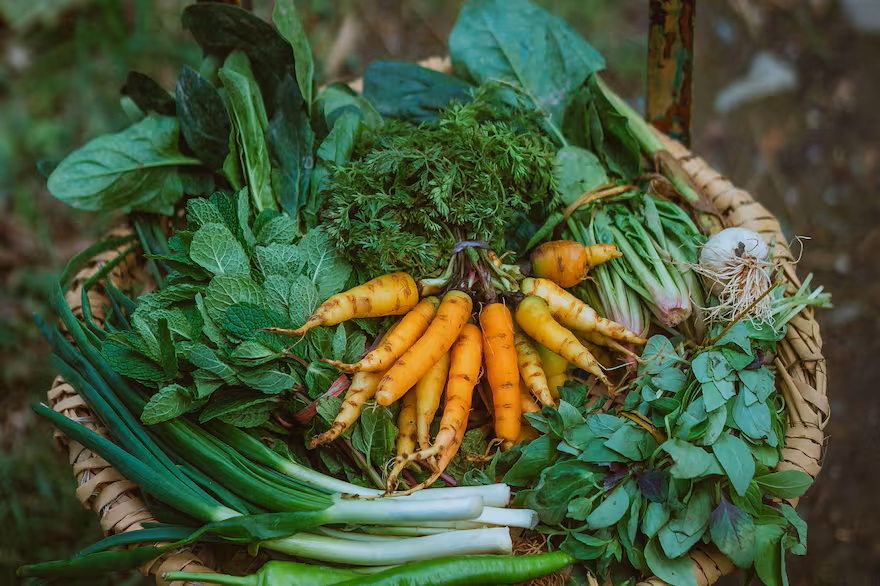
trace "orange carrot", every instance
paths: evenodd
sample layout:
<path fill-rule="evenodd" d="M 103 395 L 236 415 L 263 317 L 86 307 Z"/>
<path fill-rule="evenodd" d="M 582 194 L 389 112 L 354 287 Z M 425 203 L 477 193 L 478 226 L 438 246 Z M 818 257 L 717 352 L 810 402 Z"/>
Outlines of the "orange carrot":
<path fill-rule="evenodd" d="M 590 246 L 585 246 L 573 241 L 559 240 L 544 243 L 534 249 L 530 256 L 532 272 L 536 277 L 549 279 L 563 287 L 572 287 L 586 278 L 590 268 L 622 255 L 613 244 L 598 244 Z"/>
<path fill-rule="evenodd" d="M 395 401 L 414 385 L 450 348 L 456 340 L 470 316 L 472 308 L 472 301 L 469 295 L 460 291 L 454 290 L 446 293 L 438 309 L 435 317 L 421 338 L 412 345 L 395 363 L 381 381 L 376 396 L 378 403 L 383 406 L 389 405 Z"/>
<path fill-rule="evenodd" d="M 353 318 L 376 317 L 405 314 L 414 308 L 419 301 L 419 293 L 417 285 L 411 276 L 405 273 L 399 272 L 380 276 L 344 292 L 332 296 L 319 306 L 301 327 L 293 330 L 280 328 L 267 328 L 268 331 L 291 335 L 301 336 L 316 326 L 332 326 Z"/>
<path fill-rule="evenodd" d="M 416 420 L 418 443 L 421 450 L 430 447 L 430 439 L 429 435 L 430 427 L 440 403 L 448 376 L 450 364 L 450 355 L 447 351 L 416 384 L 415 388 L 417 416 Z"/>
<path fill-rule="evenodd" d="M 350 364 L 327 359 L 323 361 L 336 367 L 345 372 L 368 371 L 381 371 L 388 370 L 401 355 L 423 334 L 434 317 L 440 300 L 432 296 L 422 300 L 398 322 L 392 334 L 373 350 L 356 363 Z"/>
<path fill-rule="evenodd" d="M 486 377 L 492 391 L 496 437 L 512 441 L 518 437 L 520 429 L 521 405 L 519 397 L 519 388 L 520 376 L 514 339 L 513 322 L 510 312 L 503 303 L 492 303 L 483 307 L 479 319 L 483 335 L 483 342 L 486 370 Z"/>
<path fill-rule="evenodd" d="M 596 331 L 608 337 L 636 344 L 644 344 L 647 340 L 626 329 L 623 325 L 601 317 L 585 303 L 550 280 L 527 278 L 522 281 L 520 285 L 522 292 L 526 295 L 536 296 L 545 300 L 553 317 L 568 328 L 580 331 Z"/>
<path fill-rule="evenodd" d="M 555 403 L 550 390 L 547 377 L 539 354 L 529 338 L 517 327 L 514 333 L 514 339 L 518 362 L 519 371 L 524 384 L 541 403 L 553 406 Z"/>
<path fill-rule="evenodd" d="M 595 359 L 590 353 L 577 339 L 573 333 L 556 322 L 551 315 L 547 302 L 542 298 L 530 295 L 521 301 L 516 312 L 516 318 L 517 322 L 527 334 L 545 346 L 551 351 L 556 353 L 585 371 L 592 373 L 604 383 L 609 384 L 607 379 Z"/>
<path fill-rule="evenodd" d="M 417 437 L 416 428 L 416 395 L 415 391 L 411 390 L 404 395 L 401 401 L 400 410 L 397 421 L 398 435 L 396 446 L 396 456 L 399 458 L 406 458 L 415 451 Z"/>
<path fill-rule="evenodd" d="M 438 433 L 432 446 L 427 449 L 422 449 L 405 459 L 398 459 L 388 477 L 386 491 L 392 491 L 401 470 L 411 461 L 427 461 L 435 468 L 430 478 L 402 494 L 408 493 L 430 485 L 440 475 L 459 448 L 464 435 L 471 406 L 474 388 L 479 377 L 482 358 L 482 335 L 479 328 L 472 324 L 466 324 L 450 352 L 450 368 L 446 391 L 446 401 Z"/>

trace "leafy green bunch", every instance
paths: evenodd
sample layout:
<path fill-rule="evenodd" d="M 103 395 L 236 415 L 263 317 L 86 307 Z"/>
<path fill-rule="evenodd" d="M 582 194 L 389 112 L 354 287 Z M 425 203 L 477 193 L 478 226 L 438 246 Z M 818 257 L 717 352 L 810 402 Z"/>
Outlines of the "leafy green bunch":
<path fill-rule="evenodd" d="M 328 200 L 323 215 L 328 231 L 349 259 L 373 275 L 403 270 L 421 278 L 444 267 L 455 243 L 462 240 L 483 240 L 496 250 L 504 250 L 505 234 L 512 229 L 517 219 L 534 211 L 539 214 L 555 201 L 553 170 L 555 150 L 547 135 L 541 131 L 536 113 L 520 108 L 503 105 L 498 87 L 478 89 L 471 102 L 457 102 L 441 111 L 438 118 L 418 125 L 389 119 L 373 132 L 362 132 L 349 163 L 336 167 L 326 186 Z"/>
<path fill-rule="evenodd" d="M 299 240 L 295 223 L 287 214 L 265 209 L 254 217 L 246 189 L 235 194 L 218 192 L 208 198 L 192 198 L 186 205 L 186 228 L 169 237 L 165 251 L 159 243 L 149 257 L 166 275 L 162 288 L 125 303 L 130 311 L 121 327 L 105 336 L 100 349 L 115 371 L 156 390 L 141 415 L 144 423 L 156 423 L 198 410 L 201 422 L 216 419 L 248 428 L 265 423 L 271 410 L 288 399 L 293 391 L 304 391 L 314 398 L 326 391 L 339 373 L 318 360 L 329 357 L 353 362 L 363 351 L 367 335 L 355 325 L 316 329 L 300 340 L 262 330 L 268 327 L 294 327 L 301 325 L 322 300 L 344 289 L 355 278 L 351 267 L 336 251 L 325 231 L 317 228 Z"/>
<path fill-rule="evenodd" d="M 599 412 L 599 403 L 584 408 L 585 387 L 571 384 L 561 388 L 560 407 L 526 415 L 543 436 L 495 457 L 487 470 L 468 473 L 467 481 L 481 484 L 503 473 L 503 481 L 520 488 L 515 504 L 538 510 L 542 525 L 539 530 L 592 571 L 603 575 L 610 571 L 614 584 L 634 583 L 640 573 L 652 573 L 676 586 L 696 585 L 687 553 L 700 542 L 712 543 L 738 566 L 753 571 L 767 584 L 785 584 L 784 552 L 805 553 L 806 525 L 785 500 L 801 496 L 813 479 L 797 470 L 772 471 L 779 461 L 784 423 L 779 395 L 774 391 L 772 374 L 762 362 L 764 351 L 770 351 L 778 334 L 744 324 L 728 329 L 712 346 L 697 350 L 689 364 L 683 352 L 664 336 L 653 336 L 647 344 L 636 380 L 630 386 L 623 410 L 617 414 Z"/>

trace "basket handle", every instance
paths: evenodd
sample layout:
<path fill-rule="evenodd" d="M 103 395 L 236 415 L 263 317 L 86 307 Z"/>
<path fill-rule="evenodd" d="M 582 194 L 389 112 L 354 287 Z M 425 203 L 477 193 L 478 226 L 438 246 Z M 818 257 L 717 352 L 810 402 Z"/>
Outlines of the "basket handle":
<path fill-rule="evenodd" d="M 690 142 L 691 106 L 693 61 L 693 46 L 695 26 L 694 19 L 696 0 L 649 0 L 649 24 L 647 69 L 646 119 L 660 130 L 688 146 Z"/>

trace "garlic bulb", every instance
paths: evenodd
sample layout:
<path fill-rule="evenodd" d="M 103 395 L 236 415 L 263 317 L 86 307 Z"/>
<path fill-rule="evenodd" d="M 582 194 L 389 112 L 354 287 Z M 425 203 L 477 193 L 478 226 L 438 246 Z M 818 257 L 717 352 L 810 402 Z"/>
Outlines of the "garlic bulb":
<path fill-rule="evenodd" d="M 701 275 L 713 294 L 718 297 L 719 303 L 708 312 L 708 319 L 733 320 L 740 316 L 760 322 L 770 322 L 771 298 L 766 292 L 772 287 L 770 271 L 775 265 L 769 260 L 770 250 L 762 235 L 747 229 L 735 227 L 724 229 L 711 237 L 701 249 L 699 266 L 694 269 Z"/>

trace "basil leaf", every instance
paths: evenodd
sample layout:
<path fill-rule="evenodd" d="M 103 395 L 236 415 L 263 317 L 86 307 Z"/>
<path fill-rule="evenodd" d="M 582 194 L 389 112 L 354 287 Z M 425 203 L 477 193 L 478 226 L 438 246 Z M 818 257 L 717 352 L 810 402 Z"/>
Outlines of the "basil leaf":
<path fill-rule="evenodd" d="M 183 196 L 183 188 L 177 167 L 181 165 L 199 165 L 199 160 L 183 156 L 178 149 L 178 124 L 176 118 L 151 115 L 120 132 L 101 136 L 91 141 L 62 160 L 49 177 L 48 188 L 54 197 L 78 209 L 103 211 L 118 210 L 172 214 L 174 205 Z"/>
<path fill-rule="evenodd" d="M 735 565 L 741 568 L 748 568 L 753 564 L 755 553 L 755 526 L 751 517 L 742 510 L 731 504 L 722 495 L 720 503 L 712 513 L 710 520 L 710 533 L 712 541 Z"/>
<path fill-rule="evenodd" d="M 755 463 L 748 446 L 741 439 L 729 434 L 722 434 L 712 446 L 713 452 L 724 470 L 737 494 L 744 497 L 752 480 L 755 470 Z"/>
<path fill-rule="evenodd" d="M 550 438 L 544 435 L 528 443 L 523 449 L 519 458 L 502 478 L 502 482 L 515 486 L 525 486 L 531 484 L 541 471 L 552 463 L 555 457 L 555 450 L 551 444 Z"/>
<path fill-rule="evenodd" d="M 710 487 L 705 484 L 701 487 L 695 489 L 685 508 L 674 514 L 670 521 L 658 531 L 658 539 L 664 551 L 669 558 L 675 558 L 685 554 L 699 541 L 709 524 L 712 507 L 712 501 L 709 491 Z"/>
<path fill-rule="evenodd" d="M 704 449 L 696 446 L 678 438 L 671 438 L 659 447 L 669 453 L 675 463 L 669 471 L 673 478 L 686 479 L 697 478 L 714 472 L 718 467 L 715 458 Z"/>
<path fill-rule="evenodd" d="M 663 552 L 656 539 L 652 539 L 644 549 L 645 560 L 649 568 L 656 576 L 665 581 L 676 586 L 698 586 L 693 570 L 693 563 L 689 557 L 685 555 L 674 558 L 667 557 Z"/>
<path fill-rule="evenodd" d="M 599 505 L 593 509 L 586 520 L 588 527 L 592 530 L 608 527 L 619 521 L 628 510 L 630 502 L 629 496 L 625 489 L 623 484 L 621 484 L 605 497 Z"/>
<path fill-rule="evenodd" d="M 465 4 L 448 38 L 449 51 L 455 72 L 461 78 L 479 84 L 498 80 L 517 84 L 536 99 L 538 107 L 546 112 L 554 124 L 560 126 L 570 93 L 583 83 L 588 76 L 604 67 L 604 61 L 597 51 L 563 21 L 526 0 L 474 0 Z"/>
<path fill-rule="evenodd" d="M 797 498 L 803 495 L 813 482 L 813 480 L 807 473 L 797 470 L 783 470 L 762 475 L 755 478 L 758 486 L 768 493 L 781 498 L 788 499 L 792 499 Z"/>
<path fill-rule="evenodd" d="M 755 536 L 756 548 L 754 566 L 759 579 L 768 586 L 788 586 L 788 580 L 786 575 L 784 551 L 782 547 L 782 537 L 785 532 L 783 528 L 777 525 L 758 525 L 755 529 Z"/>

